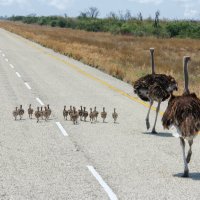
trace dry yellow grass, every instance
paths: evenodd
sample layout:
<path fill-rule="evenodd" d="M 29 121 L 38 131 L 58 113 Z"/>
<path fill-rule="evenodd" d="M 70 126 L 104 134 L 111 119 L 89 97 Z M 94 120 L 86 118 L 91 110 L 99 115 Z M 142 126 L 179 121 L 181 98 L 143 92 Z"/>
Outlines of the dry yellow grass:
<path fill-rule="evenodd" d="M 192 59 L 190 66 L 190 88 L 200 96 L 199 83 L 200 85 L 200 40 L 184 39 L 158 39 L 150 37 L 139 37 L 115 35 L 108 33 L 96 33 L 77 30 L 68 29 L 54 28 L 36 25 L 30 25 L 19 23 L 0 21 L 0 27 L 34 41 L 44 46 L 52 49 L 65 55 L 67 55 L 106 72 L 111 75 L 130 83 L 134 82 L 138 78 L 150 72 L 150 64 L 149 47 L 155 47 L 155 54 L 156 72 L 169 74 L 175 77 L 179 84 L 181 94 L 183 86 L 182 62 L 183 56 L 190 55 Z"/>

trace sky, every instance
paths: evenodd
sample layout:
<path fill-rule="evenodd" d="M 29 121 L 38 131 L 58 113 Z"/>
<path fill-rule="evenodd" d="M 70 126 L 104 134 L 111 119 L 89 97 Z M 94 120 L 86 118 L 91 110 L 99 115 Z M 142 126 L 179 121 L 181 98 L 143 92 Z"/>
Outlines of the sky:
<path fill-rule="evenodd" d="M 150 16 L 154 16 L 156 11 L 159 10 L 161 14 L 160 18 L 177 19 L 200 19 L 200 0 L 0 0 L 0 16 L 23 15 L 33 14 L 42 15 L 64 15 L 65 13 L 69 16 L 73 17 L 78 16 L 80 12 L 85 10 L 90 7 L 97 7 L 100 11 L 100 17 L 105 17 L 111 11 L 116 12 L 124 12 L 129 9 L 133 16 L 137 16 L 140 11 L 145 19 Z"/>

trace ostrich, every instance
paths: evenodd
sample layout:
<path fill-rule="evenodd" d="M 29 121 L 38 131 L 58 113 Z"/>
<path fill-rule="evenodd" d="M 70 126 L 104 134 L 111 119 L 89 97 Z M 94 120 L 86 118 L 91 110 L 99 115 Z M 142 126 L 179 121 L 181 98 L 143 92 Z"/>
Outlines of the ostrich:
<path fill-rule="evenodd" d="M 173 77 L 169 75 L 168 76 L 164 74 L 157 74 L 155 73 L 154 54 L 154 48 L 150 48 L 151 59 L 152 67 L 152 74 L 149 74 L 137 80 L 134 84 L 134 93 L 138 95 L 141 100 L 150 102 L 150 104 L 148 112 L 146 118 L 146 124 L 147 130 L 150 128 L 149 117 L 152 105 L 153 105 L 154 101 L 158 102 L 158 105 L 156 111 L 156 116 L 152 131 L 153 135 L 157 133 L 155 128 L 156 126 L 157 119 L 160 108 L 160 104 L 164 101 L 170 97 L 170 95 L 173 91 L 178 89 L 177 87 L 177 83 Z"/>
<path fill-rule="evenodd" d="M 189 79 L 188 76 L 188 61 L 189 63 L 191 57 L 187 56 L 185 57 L 184 58 L 184 76 L 185 82 L 184 91 L 182 95 L 180 96 L 174 96 L 172 93 L 168 104 L 168 106 L 163 116 L 162 121 L 164 128 L 168 129 L 173 126 L 176 128 L 180 139 L 180 143 L 182 148 L 183 154 L 184 168 L 184 172 L 182 176 L 183 177 L 188 177 L 189 175 L 189 171 L 188 164 L 190 161 L 192 153 L 192 146 L 194 137 L 198 134 L 198 131 L 200 131 L 200 99 L 198 98 L 197 97 L 195 93 L 190 93 L 188 86 Z M 187 156 L 187 158 L 185 154 L 185 140 L 187 140 L 189 145 L 189 150 Z"/>

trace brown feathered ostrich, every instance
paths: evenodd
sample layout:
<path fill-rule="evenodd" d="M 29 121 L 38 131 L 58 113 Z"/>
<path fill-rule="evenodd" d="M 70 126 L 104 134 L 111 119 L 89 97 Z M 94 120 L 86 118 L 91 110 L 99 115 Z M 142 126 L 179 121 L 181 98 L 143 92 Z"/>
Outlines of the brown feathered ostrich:
<path fill-rule="evenodd" d="M 152 105 L 153 105 L 154 101 L 158 102 L 158 105 L 156 111 L 156 116 L 154 124 L 152 131 L 153 135 L 157 133 L 155 128 L 156 126 L 157 119 L 160 108 L 160 104 L 164 101 L 170 97 L 170 95 L 173 91 L 178 89 L 177 87 L 177 83 L 173 77 L 169 75 L 161 74 L 157 74 L 155 73 L 154 54 L 154 48 L 150 48 L 151 59 L 152 67 L 152 74 L 149 74 L 137 80 L 134 84 L 134 93 L 136 93 L 139 97 L 141 100 L 150 102 L 150 104 L 148 112 L 146 118 L 146 126 L 148 130 L 150 128 L 149 117 Z"/>
<path fill-rule="evenodd" d="M 195 93 L 190 93 L 188 85 L 189 80 L 188 75 L 188 61 L 189 63 L 191 57 L 188 56 L 184 57 L 184 73 L 185 85 L 183 94 L 180 96 L 175 96 L 172 94 L 170 99 L 168 103 L 168 106 L 163 116 L 162 120 L 164 128 L 170 129 L 169 128 L 174 126 L 176 129 L 180 139 L 180 143 L 182 148 L 183 153 L 184 169 L 184 173 L 182 177 L 188 177 L 189 175 L 188 163 L 189 163 L 191 158 L 192 152 L 192 146 L 194 137 L 197 135 L 200 130 L 200 99 L 198 98 L 197 97 Z M 187 158 L 185 154 L 185 140 L 187 140 L 189 144 L 189 150 L 187 156 Z"/>

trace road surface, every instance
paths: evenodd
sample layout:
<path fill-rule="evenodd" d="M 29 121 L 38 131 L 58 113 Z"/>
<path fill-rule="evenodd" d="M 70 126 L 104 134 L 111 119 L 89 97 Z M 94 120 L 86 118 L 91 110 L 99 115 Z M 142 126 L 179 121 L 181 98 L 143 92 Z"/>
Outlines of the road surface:
<path fill-rule="evenodd" d="M 148 109 L 132 92 L 131 86 L 104 73 L 65 56 L 61 55 L 0 28 L 0 108 L 0 199 L 12 199 L 16 200 L 31 199 L 70 199 L 77 200 L 88 199 L 94 200 L 119 199 L 123 200 L 146 199 L 199 199 L 200 193 L 200 162 L 199 137 L 194 141 L 192 160 L 190 166 L 191 177 L 187 179 L 180 178 L 183 168 L 182 154 L 178 139 L 173 137 L 163 129 L 159 117 L 157 129 L 160 133 L 156 135 L 147 134 L 144 120 Z M 96 106 L 100 113 L 105 106 L 108 116 L 105 124 L 102 120 L 99 116 L 97 123 L 81 122 L 77 125 L 73 125 L 71 121 L 65 121 L 62 115 L 63 105 L 85 106 L 88 108 Z M 35 108 L 44 104 L 50 104 L 53 113 L 49 122 L 41 121 L 37 124 L 35 119 L 29 120 L 27 114 L 27 108 L 30 103 Z M 14 121 L 12 114 L 13 108 L 22 104 L 26 112 L 22 120 Z M 119 115 L 118 123 L 114 124 L 111 115 L 115 107 Z M 154 121 L 155 111 L 151 111 L 151 125 Z"/>

